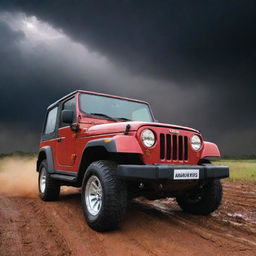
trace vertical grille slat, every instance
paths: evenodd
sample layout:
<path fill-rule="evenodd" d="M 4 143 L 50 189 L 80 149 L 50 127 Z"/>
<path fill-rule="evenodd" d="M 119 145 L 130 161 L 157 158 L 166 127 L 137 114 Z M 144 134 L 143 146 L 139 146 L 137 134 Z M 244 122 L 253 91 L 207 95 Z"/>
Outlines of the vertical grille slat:
<path fill-rule="evenodd" d="M 177 136 L 175 135 L 173 135 L 173 160 L 177 160 Z"/>
<path fill-rule="evenodd" d="M 183 161 L 187 161 L 188 159 L 188 138 L 187 136 L 177 135 L 172 135 L 168 133 L 161 133 L 160 136 L 160 159 L 162 160 L 167 159 L 165 160 L 170 160 L 177 161 L 175 160 Z"/>
<path fill-rule="evenodd" d="M 172 135 L 168 134 L 166 136 L 166 153 L 167 151 L 166 156 L 167 160 L 170 160 L 171 158 L 171 136 Z"/>
<path fill-rule="evenodd" d="M 182 136 L 178 136 L 178 150 L 179 154 L 178 152 L 178 158 L 179 160 L 183 160 L 183 137 Z"/>
<path fill-rule="evenodd" d="M 184 160 L 188 160 L 188 139 L 186 135 L 184 138 Z"/>
<path fill-rule="evenodd" d="M 164 159 L 165 157 L 165 138 L 164 134 L 160 134 L 160 159 Z"/>

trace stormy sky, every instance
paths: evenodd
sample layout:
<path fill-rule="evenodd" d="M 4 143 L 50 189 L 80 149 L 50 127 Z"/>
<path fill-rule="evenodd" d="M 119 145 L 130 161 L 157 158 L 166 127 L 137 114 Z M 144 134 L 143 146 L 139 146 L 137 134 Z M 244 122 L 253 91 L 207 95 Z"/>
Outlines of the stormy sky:
<path fill-rule="evenodd" d="M 161 122 L 190 126 L 200 130 L 206 140 L 217 142 L 223 155 L 249 155 L 256 154 L 256 120 L 255 116 L 256 78 L 256 4 L 254 0 L 233 1 L 229 0 L 211 1 L 152 1 L 148 0 L 84 1 L 9 1 L 0 2 L 0 107 L 1 111 L 0 126 L 0 154 L 20 150 L 29 152 L 37 150 L 42 122 L 46 107 L 59 98 L 76 89 L 89 90 L 145 100 L 151 103 L 155 117 Z"/>

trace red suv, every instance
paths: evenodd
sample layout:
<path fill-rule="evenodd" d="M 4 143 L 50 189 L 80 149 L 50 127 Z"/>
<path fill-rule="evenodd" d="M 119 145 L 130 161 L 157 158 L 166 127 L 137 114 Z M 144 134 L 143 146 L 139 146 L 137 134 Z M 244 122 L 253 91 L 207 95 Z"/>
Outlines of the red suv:
<path fill-rule="evenodd" d="M 156 199 L 168 197 L 175 197 L 179 205 L 184 211 L 195 214 L 209 214 L 219 207 L 222 196 L 222 187 L 219 179 L 229 177 L 229 168 L 225 166 L 211 166 L 209 159 L 220 157 L 220 152 L 215 144 L 204 141 L 199 131 L 186 127 L 156 122 L 148 102 L 109 95 L 78 90 L 71 93 L 57 101 L 48 107 L 40 142 L 37 169 L 39 173 L 38 184 L 41 199 L 47 201 L 59 199 L 60 186 L 64 185 L 82 187 L 82 207 L 88 225 L 96 231 L 102 231 L 115 229 L 123 218 L 128 200 L 139 196 L 143 196 L 150 199 Z"/>

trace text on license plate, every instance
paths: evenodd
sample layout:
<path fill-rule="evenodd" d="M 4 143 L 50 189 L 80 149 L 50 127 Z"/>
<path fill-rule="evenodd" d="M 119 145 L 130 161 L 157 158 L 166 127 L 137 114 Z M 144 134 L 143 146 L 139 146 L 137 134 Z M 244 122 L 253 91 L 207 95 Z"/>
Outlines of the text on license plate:
<path fill-rule="evenodd" d="M 174 169 L 174 180 L 193 179 L 199 179 L 199 169 Z"/>

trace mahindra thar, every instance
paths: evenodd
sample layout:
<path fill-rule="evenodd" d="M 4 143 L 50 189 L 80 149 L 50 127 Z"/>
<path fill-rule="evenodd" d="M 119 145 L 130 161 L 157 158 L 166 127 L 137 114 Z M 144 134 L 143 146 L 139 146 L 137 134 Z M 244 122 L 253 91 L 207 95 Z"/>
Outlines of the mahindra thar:
<path fill-rule="evenodd" d="M 128 200 L 139 196 L 143 196 L 152 200 L 169 197 L 175 197 L 178 204 L 185 211 L 192 214 L 207 215 L 217 209 L 221 202 L 222 196 L 222 186 L 219 179 L 229 177 L 229 168 L 225 166 L 215 166 L 211 164 L 210 159 L 220 157 L 220 152 L 214 143 L 206 142 L 199 131 L 188 127 L 159 123 L 155 120 L 149 104 L 143 101 L 108 95 L 79 90 L 65 96 L 48 107 L 42 132 L 37 163 L 39 193 L 42 200 L 49 201 L 58 199 L 61 185 L 80 187 L 83 213 L 89 226 L 96 231 L 105 231 L 117 228 L 124 216 Z"/>

